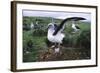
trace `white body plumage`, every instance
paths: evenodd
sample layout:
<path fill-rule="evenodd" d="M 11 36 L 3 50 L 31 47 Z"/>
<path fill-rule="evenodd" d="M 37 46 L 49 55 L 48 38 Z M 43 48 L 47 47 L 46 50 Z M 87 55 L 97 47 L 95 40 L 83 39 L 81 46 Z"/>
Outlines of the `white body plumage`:
<path fill-rule="evenodd" d="M 55 30 L 54 25 L 51 23 L 49 24 L 50 26 L 48 30 L 48 34 L 47 37 L 50 42 L 57 43 L 62 43 L 62 41 L 65 36 L 62 32 L 63 31 L 60 31 L 55 35 L 52 34 L 56 31 Z"/>

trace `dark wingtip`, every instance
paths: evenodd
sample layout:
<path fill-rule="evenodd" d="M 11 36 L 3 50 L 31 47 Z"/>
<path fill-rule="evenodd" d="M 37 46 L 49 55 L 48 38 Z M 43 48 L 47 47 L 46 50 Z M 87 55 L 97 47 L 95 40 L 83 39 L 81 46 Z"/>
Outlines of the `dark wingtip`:
<path fill-rule="evenodd" d="M 67 20 L 71 20 L 75 21 L 82 20 L 86 20 L 86 18 L 80 17 L 69 17 L 71 18 L 67 18 Z"/>

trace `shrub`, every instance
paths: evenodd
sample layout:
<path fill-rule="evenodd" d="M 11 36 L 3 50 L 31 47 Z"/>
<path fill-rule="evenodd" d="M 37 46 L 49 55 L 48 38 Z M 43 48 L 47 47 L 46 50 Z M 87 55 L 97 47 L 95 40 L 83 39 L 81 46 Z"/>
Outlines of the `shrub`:
<path fill-rule="evenodd" d="M 91 43 L 91 35 L 90 30 L 85 30 L 81 32 L 77 40 L 77 45 L 81 48 L 90 49 Z"/>
<path fill-rule="evenodd" d="M 47 35 L 47 31 L 42 29 L 35 29 L 33 32 L 33 36 L 46 36 Z"/>

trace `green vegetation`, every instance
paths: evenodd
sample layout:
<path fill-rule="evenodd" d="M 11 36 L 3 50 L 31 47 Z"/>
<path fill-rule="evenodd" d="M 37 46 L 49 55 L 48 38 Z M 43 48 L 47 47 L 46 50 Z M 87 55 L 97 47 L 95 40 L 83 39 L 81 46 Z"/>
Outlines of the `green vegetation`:
<path fill-rule="evenodd" d="M 42 60 L 44 59 L 40 60 L 40 56 L 44 55 L 44 53 L 48 51 L 49 47 L 47 45 L 45 41 L 47 37 L 47 27 L 48 23 L 52 22 L 50 17 L 23 17 L 23 26 L 25 25 L 27 29 L 23 29 L 23 62 L 31 62 L 44 61 Z M 73 30 L 71 27 L 71 22 L 66 23 L 67 26 L 66 27 L 64 31 L 64 32 L 66 36 L 63 41 L 62 48 L 62 55 L 61 55 L 57 57 L 54 55 L 50 55 L 50 57 L 49 61 L 52 60 L 50 61 L 57 60 L 69 60 L 84 59 L 90 59 L 91 57 L 90 52 L 91 48 L 90 50 L 91 42 L 91 31 L 90 33 L 91 28 L 90 28 L 91 26 L 89 22 L 81 22 L 80 20 L 79 25 L 80 29 L 81 29 L 80 31 L 76 33 L 73 33 L 72 34 Z M 37 26 L 36 28 L 32 29 L 30 29 L 30 25 L 31 23 L 35 24 L 37 20 L 39 25 L 34 25 Z M 59 23 L 63 20 L 55 19 L 53 20 L 57 23 Z"/>

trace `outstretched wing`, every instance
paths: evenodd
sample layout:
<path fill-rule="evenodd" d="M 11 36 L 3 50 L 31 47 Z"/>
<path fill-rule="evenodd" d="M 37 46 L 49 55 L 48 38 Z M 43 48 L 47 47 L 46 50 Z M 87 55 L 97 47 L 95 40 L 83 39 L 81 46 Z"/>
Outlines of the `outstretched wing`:
<path fill-rule="evenodd" d="M 57 34 L 59 30 L 64 29 L 64 23 L 69 19 L 66 19 L 61 22 L 61 23 L 58 27 L 53 34 L 54 35 L 56 35 Z"/>
<path fill-rule="evenodd" d="M 63 30 L 65 26 L 64 27 L 65 22 L 69 21 L 73 20 L 72 21 L 85 20 L 85 18 L 81 17 L 72 17 L 64 19 L 58 27 L 53 34 L 54 35 L 55 35 L 59 32 L 57 31 Z"/>

